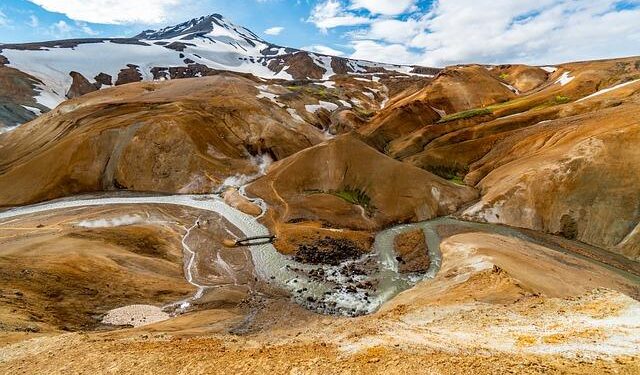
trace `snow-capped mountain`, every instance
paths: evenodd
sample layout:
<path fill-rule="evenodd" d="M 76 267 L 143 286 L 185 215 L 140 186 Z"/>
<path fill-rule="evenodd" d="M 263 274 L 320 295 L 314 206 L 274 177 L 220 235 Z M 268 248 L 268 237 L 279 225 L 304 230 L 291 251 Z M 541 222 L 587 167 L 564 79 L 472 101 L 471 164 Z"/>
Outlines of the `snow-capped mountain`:
<path fill-rule="evenodd" d="M 424 68 L 374 63 L 324 55 L 278 46 L 263 40 L 250 30 L 234 24 L 219 14 L 214 14 L 158 30 L 147 30 L 131 38 L 81 39 L 22 44 L 0 44 L 0 69 L 11 69 L 12 79 L 22 81 L 20 95 L 0 92 L 0 97 L 11 97 L 0 104 L 0 121 L 9 127 L 29 120 L 42 112 L 46 112 L 68 98 L 79 96 L 102 88 L 144 80 L 159 80 L 195 77 L 216 74 L 221 70 L 249 74 L 265 79 L 295 80 L 300 79 L 327 80 L 335 74 L 395 72 L 400 74 L 425 73 Z"/>

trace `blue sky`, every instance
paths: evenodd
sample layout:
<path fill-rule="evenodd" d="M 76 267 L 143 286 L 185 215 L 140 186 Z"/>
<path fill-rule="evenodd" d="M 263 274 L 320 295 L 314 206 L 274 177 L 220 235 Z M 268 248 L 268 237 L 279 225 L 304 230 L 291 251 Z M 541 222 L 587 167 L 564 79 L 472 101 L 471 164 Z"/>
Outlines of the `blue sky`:
<path fill-rule="evenodd" d="M 111 37 L 132 36 L 145 29 L 166 26 L 211 13 L 220 13 L 236 23 L 249 28 L 268 41 L 282 45 L 359 58 L 389 62 L 438 66 L 459 63 L 521 63 L 539 64 L 588 59 L 640 55 L 640 0 L 350 0 L 7 0 L 0 2 L 0 42 L 21 42 L 84 37 Z"/>

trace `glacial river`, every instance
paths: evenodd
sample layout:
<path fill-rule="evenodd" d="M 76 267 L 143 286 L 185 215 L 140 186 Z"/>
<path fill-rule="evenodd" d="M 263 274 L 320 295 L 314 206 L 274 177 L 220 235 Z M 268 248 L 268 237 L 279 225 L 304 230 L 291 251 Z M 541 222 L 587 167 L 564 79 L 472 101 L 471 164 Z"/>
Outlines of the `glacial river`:
<path fill-rule="evenodd" d="M 288 291 L 296 302 L 309 308 L 323 312 L 347 315 L 361 315 L 373 312 L 385 302 L 400 292 L 409 288 L 421 280 L 434 277 L 440 266 L 439 238 L 428 222 L 398 226 L 384 231 L 375 236 L 374 251 L 358 259 L 346 261 L 336 266 L 302 264 L 278 252 L 272 244 L 249 246 L 257 277 L 275 287 Z M 227 204 L 217 195 L 172 195 L 170 196 L 141 196 L 127 197 L 69 198 L 12 209 L 0 213 L 0 226 L 4 221 L 21 216 L 49 211 L 96 206 L 145 204 L 164 205 L 175 205 L 213 212 L 225 218 L 247 237 L 270 235 L 267 228 L 258 222 L 255 217 L 245 214 Z M 393 248 L 393 240 L 397 234 L 419 227 L 423 228 L 429 248 L 429 255 L 432 261 L 429 271 L 422 275 L 407 275 L 398 273 L 398 265 Z M 185 278 L 199 289 L 191 299 L 199 299 L 207 287 L 198 284 L 193 280 L 194 252 L 187 246 L 186 239 L 193 226 L 188 228 L 182 242 L 185 254 Z M 349 267 L 355 267 L 368 270 L 363 274 L 346 273 L 344 269 Z M 309 277 L 321 269 L 323 278 Z M 362 289 L 363 284 L 374 286 Z"/>

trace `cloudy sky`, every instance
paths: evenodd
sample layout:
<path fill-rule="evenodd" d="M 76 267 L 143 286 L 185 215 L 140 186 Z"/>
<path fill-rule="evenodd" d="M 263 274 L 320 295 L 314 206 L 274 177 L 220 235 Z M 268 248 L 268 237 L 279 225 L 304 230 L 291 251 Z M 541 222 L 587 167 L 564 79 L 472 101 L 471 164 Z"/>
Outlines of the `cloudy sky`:
<path fill-rule="evenodd" d="M 439 66 L 461 63 L 514 63 L 544 64 L 589 59 L 640 55 L 640 0 L 342 0 L 21 0 L 1 0 L 0 5 L 0 43 L 86 37 L 133 36 L 142 30 L 178 23 L 201 15 L 220 13 L 235 22 L 251 29 L 266 40 L 282 45 L 313 50 L 324 53 L 385 62 Z"/>

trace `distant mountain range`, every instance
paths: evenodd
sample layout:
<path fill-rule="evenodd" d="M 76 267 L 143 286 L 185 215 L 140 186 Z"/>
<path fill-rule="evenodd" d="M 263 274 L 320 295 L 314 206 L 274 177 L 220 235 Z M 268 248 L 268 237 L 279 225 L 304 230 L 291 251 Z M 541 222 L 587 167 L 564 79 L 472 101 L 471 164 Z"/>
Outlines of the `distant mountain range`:
<path fill-rule="evenodd" d="M 252 75 L 266 79 L 295 80 L 327 80 L 335 74 L 370 74 L 376 72 L 394 72 L 405 75 L 414 74 L 434 75 L 438 69 L 377 63 L 324 55 L 276 45 L 264 40 L 246 28 L 234 24 L 219 14 L 212 14 L 158 30 L 147 30 L 131 38 L 77 39 L 19 44 L 0 44 L 0 129 L 12 127 L 30 120 L 56 106 L 66 99 L 76 97 L 103 88 L 144 80 L 158 80 L 206 76 L 228 71 Z"/>

